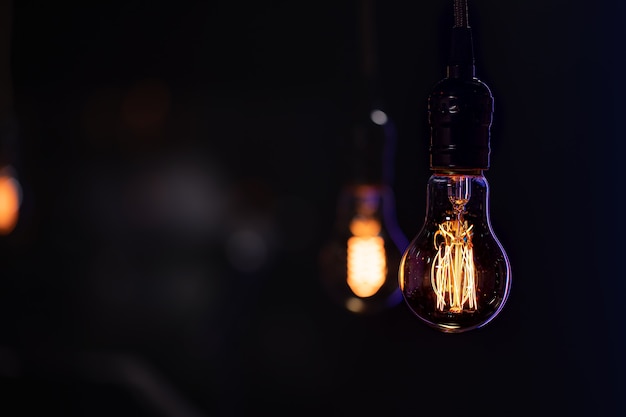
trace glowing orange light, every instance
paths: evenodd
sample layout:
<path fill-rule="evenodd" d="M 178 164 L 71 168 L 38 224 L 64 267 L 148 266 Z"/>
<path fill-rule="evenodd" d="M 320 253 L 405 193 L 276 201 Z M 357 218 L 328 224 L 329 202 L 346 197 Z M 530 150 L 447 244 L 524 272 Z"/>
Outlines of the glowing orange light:
<path fill-rule="evenodd" d="M 18 183 L 12 176 L 0 174 L 0 234 L 7 235 L 15 228 L 18 219 L 20 202 L 20 188 Z"/>
<path fill-rule="evenodd" d="M 437 306 L 442 312 L 448 304 L 450 312 L 457 313 L 462 312 L 464 308 L 474 311 L 477 307 L 476 284 L 476 272 L 473 258 L 472 231 L 473 226 L 468 227 L 468 223 L 457 220 L 445 222 L 439 225 L 439 229 L 435 234 L 435 247 L 439 250 L 432 265 L 431 282 L 437 297 Z"/>
<path fill-rule="evenodd" d="M 448 306 L 450 313 L 460 313 L 465 310 L 472 311 L 477 310 L 476 279 L 476 270 L 475 266 L 472 240 L 473 232 L 473 225 L 469 225 L 464 219 L 465 207 L 469 200 L 471 192 L 468 178 L 460 176 L 454 180 L 454 186 L 448 189 L 449 199 L 453 206 L 456 219 L 446 221 L 439 225 L 438 229 L 434 235 L 434 245 L 437 251 L 431 270 L 431 283 L 437 297 L 437 308 L 443 312 Z"/>
<path fill-rule="evenodd" d="M 354 235 L 348 239 L 347 258 L 347 267 L 348 271 L 347 282 L 353 293 L 359 297 L 369 297 L 373 295 L 381 288 L 385 281 L 387 269 L 384 245 L 384 239 L 378 235 L 381 229 L 380 223 L 374 219 L 362 219 L 356 218 L 351 222 L 350 229 Z"/>

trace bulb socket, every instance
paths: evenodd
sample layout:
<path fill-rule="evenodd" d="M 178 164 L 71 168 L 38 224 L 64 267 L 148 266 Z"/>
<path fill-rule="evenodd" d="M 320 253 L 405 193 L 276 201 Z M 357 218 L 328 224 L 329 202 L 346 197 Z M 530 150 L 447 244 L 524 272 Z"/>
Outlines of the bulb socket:
<path fill-rule="evenodd" d="M 466 78 L 448 77 L 436 84 L 428 98 L 428 116 L 430 127 L 430 168 L 434 170 L 449 169 L 480 169 L 485 170 L 489 168 L 490 146 L 490 129 L 492 122 L 494 100 L 490 90 L 486 84 L 475 78 Z"/>
<path fill-rule="evenodd" d="M 385 137 L 384 128 L 373 123 L 367 114 L 351 126 L 346 138 L 344 145 L 342 159 L 342 167 L 344 180 L 348 183 L 361 184 L 381 183 L 383 180 L 383 155 L 386 137 Z"/>

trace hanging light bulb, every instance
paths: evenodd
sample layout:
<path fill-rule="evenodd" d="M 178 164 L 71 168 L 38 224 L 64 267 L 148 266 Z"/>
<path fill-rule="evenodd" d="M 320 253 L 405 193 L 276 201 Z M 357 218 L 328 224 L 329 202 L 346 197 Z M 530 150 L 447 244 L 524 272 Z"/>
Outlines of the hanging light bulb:
<path fill-rule="evenodd" d="M 481 327 L 491 321 L 503 308 L 510 291 L 511 273 L 508 257 L 492 229 L 489 210 L 489 186 L 483 172 L 489 168 L 490 128 L 492 120 L 493 98 L 488 86 L 476 78 L 471 33 L 467 20 L 467 5 L 465 0 L 454 0 L 455 22 L 452 33 L 452 49 L 446 77 L 436 84 L 429 97 L 430 149 L 430 167 L 432 172 L 427 188 L 426 218 L 421 230 L 409 245 L 402 257 L 399 273 L 399 281 L 405 301 L 414 314 L 429 325 L 444 332 L 457 333 Z"/>
<path fill-rule="evenodd" d="M 396 133 L 394 124 L 379 104 L 374 25 L 374 5 L 372 0 L 358 2 L 360 61 L 359 73 L 353 78 L 355 89 L 351 98 L 354 99 L 353 116 L 348 125 L 352 128 L 345 138 L 342 160 L 343 183 L 338 195 L 334 228 L 330 237 L 320 252 L 320 270 L 323 284 L 330 296 L 341 306 L 354 313 L 363 314 L 377 313 L 400 303 L 402 299 L 397 278 L 401 254 L 409 243 L 396 223 L 395 200 L 392 188 L 393 160 L 395 152 Z"/>
<path fill-rule="evenodd" d="M 364 314 L 376 313 L 401 303 L 402 299 L 397 279 L 401 255 L 408 242 L 397 225 L 395 214 L 394 194 L 390 186 L 390 179 L 384 174 L 392 172 L 388 165 L 393 149 L 394 129 L 387 115 L 381 109 L 375 109 L 370 112 L 362 112 L 369 116 L 355 125 L 347 151 L 348 157 L 344 161 L 347 174 L 338 196 L 334 228 L 331 236 L 320 252 L 320 268 L 323 285 L 332 298 L 340 305 L 353 313 Z"/>

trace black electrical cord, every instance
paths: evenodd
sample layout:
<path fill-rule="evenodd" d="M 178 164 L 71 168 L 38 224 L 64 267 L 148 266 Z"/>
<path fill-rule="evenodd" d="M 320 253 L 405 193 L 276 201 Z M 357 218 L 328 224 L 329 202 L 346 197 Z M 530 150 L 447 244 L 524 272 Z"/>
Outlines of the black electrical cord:
<path fill-rule="evenodd" d="M 448 61 L 446 77 L 435 85 L 429 97 L 429 123 L 431 127 L 430 169 L 452 171 L 484 170 L 489 168 L 490 142 L 490 131 L 493 109 L 493 97 L 488 86 L 476 78 L 472 31 L 468 23 L 468 9 L 467 0 L 454 0 L 454 24 L 451 35 L 451 48 Z"/>
<path fill-rule="evenodd" d="M 456 78 L 473 78 L 475 74 L 474 56 L 472 32 L 468 22 L 468 11 L 467 0 L 454 0 L 454 24 L 452 30 L 451 47 L 447 70 L 449 77 Z"/>

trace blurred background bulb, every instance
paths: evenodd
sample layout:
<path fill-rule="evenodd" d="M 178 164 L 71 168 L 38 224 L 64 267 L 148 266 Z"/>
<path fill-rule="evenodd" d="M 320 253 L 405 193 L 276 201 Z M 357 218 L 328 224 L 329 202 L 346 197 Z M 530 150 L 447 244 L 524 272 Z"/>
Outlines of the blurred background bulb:
<path fill-rule="evenodd" d="M 346 125 L 347 131 L 340 142 L 339 168 L 341 185 L 338 192 L 334 224 L 327 241 L 320 251 L 319 266 L 323 285 L 332 299 L 342 307 L 353 313 L 364 314 L 376 313 L 399 304 L 402 300 L 397 278 L 400 258 L 408 242 L 397 224 L 395 208 L 395 197 L 392 189 L 396 138 L 395 126 L 381 104 L 381 95 L 378 80 L 374 1 L 364 0 L 356 3 L 355 17 L 357 30 L 358 62 L 349 94 L 350 110 Z"/>
<path fill-rule="evenodd" d="M 322 249 L 320 256 L 320 266 L 323 285 L 332 299 L 342 307 L 354 313 L 375 313 L 398 304 L 402 299 L 397 282 L 398 268 L 401 256 L 401 250 L 394 242 L 391 232 L 386 226 L 385 213 L 387 202 L 392 198 L 391 191 L 386 185 L 372 183 L 347 185 L 342 188 L 338 200 L 336 220 L 332 236 Z"/>
<path fill-rule="evenodd" d="M 427 188 L 426 218 L 421 230 L 404 252 L 399 272 L 399 281 L 405 301 L 414 314 L 427 324 L 443 332 L 458 333 L 484 326 L 499 314 L 509 296 L 511 281 L 510 265 L 507 255 L 492 230 L 489 209 L 489 185 L 483 173 L 490 166 L 490 132 L 493 110 L 493 97 L 487 85 L 476 78 L 471 30 L 468 23 L 468 11 L 466 0 L 454 0 L 454 24 L 452 32 L 452 46 L 447 68 L 447 76 L 436 84 L 428 98 L 428 110 L 430 129 L 430 167 L 432 172 Z"/>

